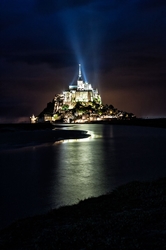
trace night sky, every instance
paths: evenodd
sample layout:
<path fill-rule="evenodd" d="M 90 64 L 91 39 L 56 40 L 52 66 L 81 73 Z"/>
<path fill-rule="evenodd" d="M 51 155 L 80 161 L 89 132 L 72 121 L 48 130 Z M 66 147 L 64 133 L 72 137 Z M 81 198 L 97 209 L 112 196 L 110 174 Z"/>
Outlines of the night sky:
<path fill-rule="evenodd" d="M 38 115 L 54 97 L 54 95 L 62 92 L 78 76 L 78 63 L 82 64 L 84 76 L 93 87 L 98 89 L 104 104 L 111 104 L 118 109 L 133 113 L 138 117 L 166 117 L 166 0 L 160 0 L 56 0 L 0 0 L 0 23 L 1 27 L 0 40 L 0 108 L 0 122 L 20 122 L 27 121 L 32 114 Z"/>

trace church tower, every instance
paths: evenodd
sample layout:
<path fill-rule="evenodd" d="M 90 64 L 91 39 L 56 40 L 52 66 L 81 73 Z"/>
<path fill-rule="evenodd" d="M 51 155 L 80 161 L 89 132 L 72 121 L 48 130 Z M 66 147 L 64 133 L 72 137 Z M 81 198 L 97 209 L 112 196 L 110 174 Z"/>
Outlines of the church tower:
<path fill-rule="evenodd" d="M 79 75 L 78 80 L 82 80 L 81 71 L 81 64 L 79 64 Z"/>
<path fill-rule="evenodd" d="M 77 90 L 84 90 L 84 84 L 82 79 L 81 68 L 81 64 L 79 64 L 79 71 L 77 83 Z"/>

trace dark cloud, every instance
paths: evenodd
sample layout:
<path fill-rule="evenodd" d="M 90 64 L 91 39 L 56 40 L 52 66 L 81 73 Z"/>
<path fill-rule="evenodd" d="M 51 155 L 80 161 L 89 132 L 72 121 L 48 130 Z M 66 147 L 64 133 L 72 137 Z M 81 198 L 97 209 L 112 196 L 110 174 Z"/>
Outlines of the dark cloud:
<path fill-rule="evenodd" d="M 26 63 L 31 65 L 46 64 L 47 64 L 52 67 L 60 68 L 66 66 L 70 66 L 75 65 L 76 61 L 75 60 L 74 54 L 70 53 L 56 52 L 55 54 L 54 52 L 48 53 L 44 53 L 40 52 L 42 53 L 31 53 L 24 55 L 25 54 L 19 55 L 14 55 L 9 57 L 8 60 L 10 63 L 15 62 L 15 63 L 18 62 Z"/>
<path fill-rule="evenodd" d="M 101 0 L 99 1 L 92 1 L 90 5 L 92 8 L 92 10 L 100 12 L 106 12 L 115 11 L 120 8 L 125 6 L 126 5 L 130 4 L 130 0 L 107 0 L 103 1 Z"/>
<path fill-rule="evenodd" d="M 148 10 L 159 8 L 164 7 L 166 7 L 166 1 L 164 0 L 142 0 L 138 1 L 138 6 L 143 9 Z"/>
<path fill-rule="evenodd" d="M 14 1 L 12 0 L 4 0 L 0 1 L 0 30 L 2 30 L 7 29 L 11 27 L 15 27 L 20 24 L 24 22 L 28 16 L 32 16 L 33 9 L 32 11 L 33 1 L 31 0 L 22 2 L 21 0 Z"/>
<path fill-rule="evenodd" d="M 166 18 L 164 14 L 165 8 L 165 1 L 129 0 L 114 0 L 74 1 L 64 0 L 60 1 L 42 0 L 38 1 L 28 0 L 22 1 L 4 0 L 0 2 L 0 9 L 2 29 L 0 35 L 0 49 L 1 53 L 0 64 L 1 75 L 0 96 L 0 101 L 1 116 L 5 117 L 16 117 L 30 115 L 33 113 L 38 114 L 45 106 L 47 102 L 51 101 L 55 94 L 63 91 L 69 84 L 77 73 L 78 63 L 82 62 L 89 82 L 95 87 L 99 88 L 104 103 L 110 103 L 122 110 L 132 112 L 139 116 L 152 113 L 157 114 L 162 113 L 166 115 L 164 106 L 166 89 L 165 57 L 166 51 L 166 39 L 165 32 Z"/>
<path fill-rule="evenodd" d="M 149 55 L 150 56 L 143 55 L 141 56 L 135 56 L 131 57 L 131 60 L 129 66 L 133 66 L 131 65 L 138 67 L 147 67 L 147 66 L 151 68 L 151 67 L 155 68 L 156 66 L 156 68 L 161 66 L 162 65 L 166 65 L 166 58 L 163 56 L 155 56 L 157 57 L 153 56 Z"/>
<path fill-rule="evenodd" d="M 22 22 L 23 22 L 23 19 L 24 21 L 26 17 L 24 16 L 26 15 L 20 14 L 15 14 L 8 12 L 10 13 L 6 13 L 5 11 L 5 13 L 1 11 L 0 14 L 0 30 L 3 30 L 11 26 L 14 26 Z"/>
<path fill-rule="evenodd" d="M 96 1 L 84 0 L 78 0 L 80 1 L 74 0 L 57 0 L 59 1 L 51 0 L 36 0 L 36 9 L 39 13 L 44 14 L 49 14 L 57 11 L 73 8 L 79 7 L 91 3 Z"/>

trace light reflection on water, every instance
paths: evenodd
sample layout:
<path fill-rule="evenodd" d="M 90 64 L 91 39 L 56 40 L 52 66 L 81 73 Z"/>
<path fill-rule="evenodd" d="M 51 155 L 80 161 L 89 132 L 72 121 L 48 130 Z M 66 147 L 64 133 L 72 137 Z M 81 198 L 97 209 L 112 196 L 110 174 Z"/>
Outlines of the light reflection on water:
<path fill-rule="evenodd" d="M 80 200 L 90 197 L 100 195 L 111 191 L 120 184 L 135 180 L 149 180 L 164 176 L 166 176 L 166 162 L 165 158 L 166 140 L 166 130 L 162 129 L 124 126 L 94 125 L 83 124 L 65 128 L 66 129 L 76 129 L 87 130 L 91 137 L 79 140 L 69 140 L 43 146 L 26 148 L 0 153 L 0 200 L 2 201 L 0 206 L 1 226 L 5 225 L 15 219 L 45 212 L 56 207 L 76 203 Z"/>
<path fill-rule="evenodd" d="M 59 180 L 58 185 L 59 189 L 58 193 L 61 201 L 60 205 L 66 204 L 70 204 L 78 202 L 78 200 L 100 195 L 109 191 L 107 188 L 107 181 L 105 175 L 105 171 L 103 166 L 105 163 L 105 153 L 103 150 L 103 144 L 100 142 L 103 137 L 103 131 L 102 126 L 99 126 L 98 130 L 89 130 L 89 125 L 85 125 L 85 128 L 91 136 L 89 138 L 78 140 L 69 140 L 63 141 L 61 147 L 57 165 L 59 166 L 59 172 L 58 170 Z M 113 130 L 112 125 L 107 132 L 109 132 L 109 138 L 113 138 Z M 82 126 L 76 125 L 74 129 L 83 129 Z M 53 195 L 57 190 L 57 185 L 55 185 L 53 189 Z M 112 150 L 114 150 L 113 143 L 113 139 L 110 143 Z M 114 178 L 112 176 L 110 179 Z M 73 129 L 73 127 L 69 128 Z"/>

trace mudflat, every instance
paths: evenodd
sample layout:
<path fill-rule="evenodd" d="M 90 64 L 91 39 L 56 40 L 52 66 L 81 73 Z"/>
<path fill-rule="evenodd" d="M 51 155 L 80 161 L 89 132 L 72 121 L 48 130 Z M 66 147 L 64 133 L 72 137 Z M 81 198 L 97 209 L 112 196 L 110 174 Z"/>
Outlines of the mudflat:
<path fill-rule="evenodd" d="M 78 130 L 63 130 L 61 125 L 54 126 L 51 124 L 44 123 L 42 124 L 10 124 L 2 125 L 1 123 L 0 130 L 0 149 L 4 149 L 28 146 L 36 145 L 46 143 L 53 143 L 60 140 L 73 139 L 79 139 L 86 138 L 90 136 L 87 132 L 88 131 Z"/>

